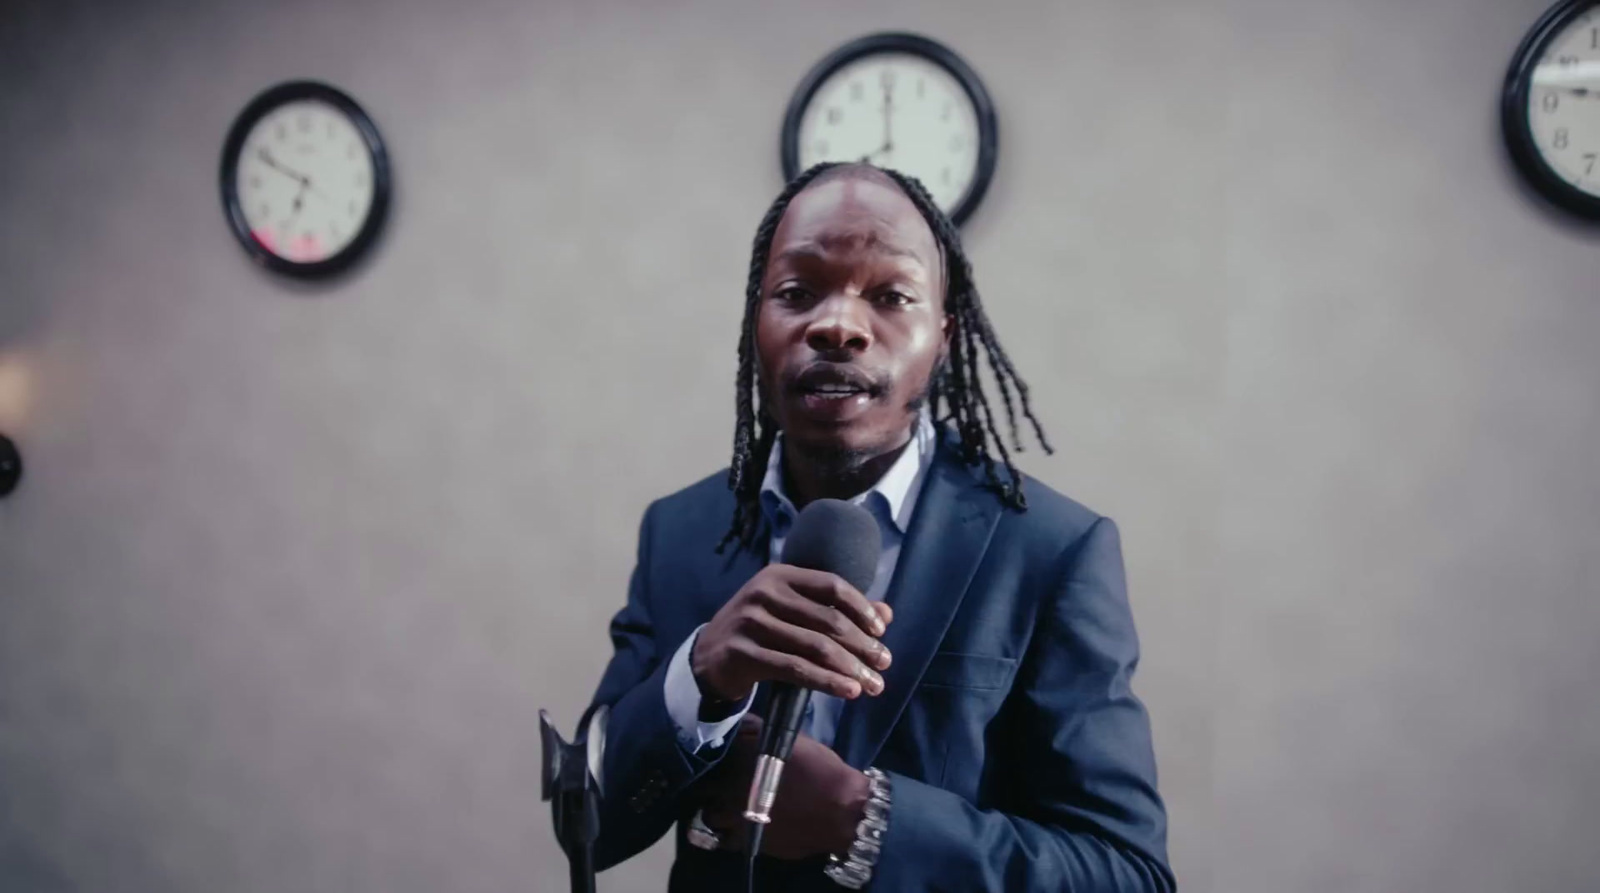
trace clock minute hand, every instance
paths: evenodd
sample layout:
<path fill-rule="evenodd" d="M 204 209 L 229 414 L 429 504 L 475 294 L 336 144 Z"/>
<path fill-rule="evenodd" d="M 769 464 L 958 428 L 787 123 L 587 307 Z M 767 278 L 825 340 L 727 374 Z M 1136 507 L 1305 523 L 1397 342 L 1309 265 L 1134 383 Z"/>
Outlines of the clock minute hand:
<path fill-rule="evenodd" d="M 891 125 L 892 117 L 892 84 L 887 82 L 884 85 L 884 96 L 882 109 L 884 128 L 884 142 L 881 148 L 872 154 L 892 152 L 893 148 Z"/>
<path fill-rule="evenodd" d="M 310 178 L 281 164 L 264 148 L 259 148 L 257 152 L 258 158 L 269 166 L 299 182 L 304 186 L 310 186 Z"/>

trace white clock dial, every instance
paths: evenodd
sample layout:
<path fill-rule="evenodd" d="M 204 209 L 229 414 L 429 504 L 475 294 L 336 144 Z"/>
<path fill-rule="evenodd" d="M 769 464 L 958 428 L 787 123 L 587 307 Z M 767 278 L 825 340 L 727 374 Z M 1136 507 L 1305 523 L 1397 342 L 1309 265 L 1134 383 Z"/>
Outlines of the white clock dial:
<path fill-rule="evenodd" d="M 953 213 L 978 175 L 980 131 L 977 112 L 969 95 L 947 69 L 918 54 L 887 51 L 866 56 L 839 67 L 818 86 L 805 107 L 798 131 L 799 166 L 802 170 L 822 161 L 867 162 L 919 178 L 945 213 Z"/>
<path fill-rule="evenodd" d="M 335 106 L 318 100 L 306 99 L 283 103 L 256 122 L 246 137 L 237 162 L 235 185 L 239 204 L 254 239 L 273 254 L 296 263 L 315 263 L 337 255 L 361 231 L 374 203 L 374 163 L 366 142 L 351 120 Z"/>
<path fill-rule="evenodd" d="M 1528 120 L 1535 145 L 1542 158 L 1557 175 L 1584 193 L 1600 198 L 1600 6 L 1575 19 L 1550 41 L 1534 68 L 1528 93 Z"/>

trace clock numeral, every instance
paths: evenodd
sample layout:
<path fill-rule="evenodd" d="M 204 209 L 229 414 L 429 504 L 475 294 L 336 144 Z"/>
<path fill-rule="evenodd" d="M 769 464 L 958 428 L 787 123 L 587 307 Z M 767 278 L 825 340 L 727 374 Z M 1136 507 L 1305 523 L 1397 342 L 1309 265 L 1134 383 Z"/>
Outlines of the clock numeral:
<path fill-rule="evenodd" d="M 280 121 L 275 126 L 274 130 L 276 139 L 281 142 L 287 139 L 287 130 L 285 125 Z"/>
<path fill-rule="evenodd" d="M 828 108 L 826 115 L 827 124 L 833 125 L 838 124 L 842 118 L 842 109 L 836 106 Z"/>
<path fill-rule="evenodd" d="M 309 113 L 301 113 L 297 119 L 297 125 L 300 132 L 305 133 L 310 131 L 312 122 Z"/>
<path fill-rule="evenodd" d="M 1569 143 L 1569 133 L 1567 128 L 1559 128 L 1555 131 L 1553 144 L 1556 149 L 1564 149 L 1568 147 Z"/>
<path fill-rule="evenodd" d="M 1600 27 L 1591 28 L 1591 49 L 1600 49 Z"/>
<path fill-rule="evenodd" d="M 864 96 L 864 86 L 860 80 L 851 82 L 850 89 L 850 99 L 853 101 L 860 101 Z"/>
<path fill-rule="evenodd" d="M 356 143 L 352 141 L 347 148 L 347 159 L 354 160 L 357 156 L 357 147 Z"/>
<path fill-rule="evenodd" d="M 1560 56 L 1557 61 L 1559 66 L 1564 67 L 1569 67 L 1577 65 L 1579 61 L 1579 57 L 1575 56 Z"/>
<path fill-rule="evenodd" d="M 951 170 L 948 166 L 942 169 L 942 183 L 947 186 L 951 184 Z"/>
<path fill-rule="evenodd" d="M 261 188 L 262 183 L 260 177 L 254 175 L 249 178 L 249 185 L 252 190 Z"/>
<path fill-rule="evenodd" d="M 826 140 L 820 139 L 814 143 L 814 151 L 820 156 L 826 156 L 829 149 L 829 144 Z"/>
<path fill-rule="evenodd" d="M 893 69 L 887 68 L 883 68 L 880 74 L 880 83 L 887 90 L 892 90 L 895 82 L 895 73 Z"/>
<path fill-rule="evenodd" d="M 953 103 L 947 101 L 942 108 L 940 119 L 942 121 L 946 121 L 950 120 L 953 110 Z"/>
<path fill-rule="evenodd" d="M 1545 112 L 1553 112 L 1557 110 L 1559 103 L 1558 95 L 1553 91 L 1546 94 L 1541 103 L 1542 107 Z"/>
<path fill-rule="evenodd" d="M 348 202 L 348 212 L 351 217 L 355 217 L 357 213 L 357 202 L 353 199 Z"/>
<path fill-rule="evenodd" d="M 325 123 L 325 133 L 328 138 L 332 138 L 334 134 L 334 124 L 332 119 L 328 119 Z"/>
<path fill-rule="evenodd" d="M 1597 153 L 1584 153 L 1583 158 L 1588 162 L 1585 171 L 1585 175 L 1592 174 L 1596 165 Z"/>
<path fill-rule="evenodd" d="M 964 147 L 965 140 L 963 135 L 958 133 L 952 136 L 949 147 L 952 152 L 960 152 Z"/>
<path fill-rule="evenodd" d="M 919 99 L 924 98 L 926 86 L 925 79 L 919 78 L 917 82 L 916 91 L 916 95 Z"/>
<path fill-rule="evenodd" d="M 259 205 L 259 211 L 258 213 L 259 217 L 265 218 L 270 216 L 270 204 L 264 202 Z"/>

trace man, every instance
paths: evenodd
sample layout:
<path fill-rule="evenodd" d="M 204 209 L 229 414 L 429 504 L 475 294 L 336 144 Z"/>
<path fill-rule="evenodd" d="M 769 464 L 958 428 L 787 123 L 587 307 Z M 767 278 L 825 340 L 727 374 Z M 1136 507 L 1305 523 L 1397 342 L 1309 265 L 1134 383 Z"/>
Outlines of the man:
<path fill-rule="evenodd" d="M 865 164 L 813 167 L 786 187 L 758 227 L 751 261 L 737 385 L 738 417 L 732 468 L 651 505 L 645 513 L 628 601 L 611 625 L 615 651 L 589 711 L 608 705 L 599 865 L 605 867 L 632 856 L 678 824 L 670 891 L 739 890 L 746 881 L 741 817 L 755 756 L 762 692 L 778 680 L 818 691 L 786 769 L 755 872 L 758 890 L 824 891 L 865 884 L 874 891 L 1003 890 L 1146 893 L 1173 890 L 1147 715 L 1129 688 L 1138 654 L 1114 523 L 1015 471 L 978 373 L 980 346 L 987 353 L 1017 450 L 1016 404 L 1047 448 L 1022 383 L 988 324 L 956 232 L 918 182 Z M 884 536 L 878 575 L 868 594 L 829 574 L 775 564 L 796 511 L 817 498 L 851 499 L 873 513 Z"/>

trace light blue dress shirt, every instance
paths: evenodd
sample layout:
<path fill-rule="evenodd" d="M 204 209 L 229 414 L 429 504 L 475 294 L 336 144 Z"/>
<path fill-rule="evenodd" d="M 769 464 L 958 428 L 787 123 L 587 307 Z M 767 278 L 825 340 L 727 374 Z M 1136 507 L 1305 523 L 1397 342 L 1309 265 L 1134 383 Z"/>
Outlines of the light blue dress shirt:
<path fill-rule="evenodd" d="M 882 601 L 892 578 L 923 480 L 935 454 L 935 428 L 925 412 L 918 423 L 910 445 L 872 488 L 848 500 L 869 510 L 878 522 L 883 541 L 875 579 L 866 596 L 869 601 Z M 701 694 L 690 669 L 689 656 L 703 624 L 674 653 L 664 678 L 664 697 L 681 745 L 692 754 L 707 746 L 720 747 L 727 734 L 735 729 L 755 698 L 754 690 L 735 714 L 717 722 L 699 721 Z M 782 554 L 785 538 L 798 513 L 783 488 L 782 461 L 782 437 L 779 433 L 771 453 L 760 493 L 760 506 L 772 532 L 769 553 L 775 563 Z M 803 731 L 823 744 L 832 744 L 843 700 L 835 696 L 813 693 Z"/>

